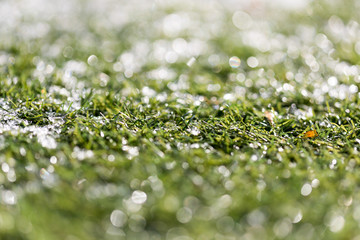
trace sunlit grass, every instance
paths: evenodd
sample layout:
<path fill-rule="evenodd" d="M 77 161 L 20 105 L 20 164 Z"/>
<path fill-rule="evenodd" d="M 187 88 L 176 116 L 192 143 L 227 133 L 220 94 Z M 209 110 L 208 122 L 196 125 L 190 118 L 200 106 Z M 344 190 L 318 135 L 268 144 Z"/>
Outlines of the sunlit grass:
<path fill-rule="evenodd" d="M 66 1 L 59 3 L 30 6 L 23 1 L 4 1 L 0 6 L 6 17 L 0 21 L 6 27 L 0 30 L 0 239 L 7 239 L 322 239 L 359 239 L 360 206 L 358 189 L 359 137 L 359 45 L 358 4 L 321 1 L 295 11 L 274 9 L 259 1 L 258 5 L 241 4 L 233 8 L 217 2 L 206 3 L 158 2 L 143 1 L 137 6 L 133 3 L 119 3 L 110 0 L 103 2 Z"/>

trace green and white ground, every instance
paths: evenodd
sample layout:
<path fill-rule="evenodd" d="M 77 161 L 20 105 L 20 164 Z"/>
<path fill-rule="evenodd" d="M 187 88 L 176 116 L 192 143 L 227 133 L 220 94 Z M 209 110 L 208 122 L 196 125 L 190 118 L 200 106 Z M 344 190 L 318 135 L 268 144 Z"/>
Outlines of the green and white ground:
<path fill-rule="evenodd" d="M 332 0 L 308 1 L 270 1 L 188 1 L 143 0 L 133 1 L 95 0 L 87 1 L 3 0 L 0 4 L 0 239 L 47 239 L 114 239 L 184 240 L 197 239 L 360 239 L 359 147 L 360 139 L 359 87 L 360 83 L 360 4 L 357 0 L 341 1 Z M 318 135 L 312 138 L 304 136 L 307 131 L 316 131 Z"/>

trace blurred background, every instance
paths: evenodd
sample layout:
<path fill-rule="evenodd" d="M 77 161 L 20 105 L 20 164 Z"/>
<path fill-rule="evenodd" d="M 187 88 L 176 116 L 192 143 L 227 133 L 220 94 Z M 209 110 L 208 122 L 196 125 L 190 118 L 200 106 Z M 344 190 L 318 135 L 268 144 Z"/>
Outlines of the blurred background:
<path fill-rule="evenodd" d="M 341 92 L 331 88 L 334 81 L 327 81 L 331 76 L 342 78 L 336 75 L 345 71 L 347 75 L 354 76 L 357 70 L 348 64 L 356 63 L 360 48 L 358 38 L 358 17 L 356 12 L 360 4 L 356 1 L 348 1 L 342 4 L 335 0 L 312 1 L 308 0 L 284 1 L 280 0 L 272 1 L 259 0 L 239 1 L 232 0 L 222 1 L 131 1 L 48 1 L 34 0 L 32 1 L 0 1 L 0 45 L 3 51 L 0 57 L 0 66 L 4 66 L 11 60 L 10 55 L 17 52 L 27 53 L 33 57 L 32 61 L 37 67 L 32 76 L 41 82 L 48 82 L 56 75 L 65 91 L 97 86 L 119 89 L 124 97 L 140 93 L 151 96 L 161 92 L 169 96 L 175 92 L 187 92 L 191 94 L 201 94 L 207 97 L 220 97 L 233 102 L 241 98 L 257 99 L 257 95 L 265 99 L 273 95 L 293 93 L 294 88 L 305 97 L 309 97 L 321 104 L 329 93 L 333 97 L 343 99 L 351 95 L 355 89 L 345 85 L 341 85 Z M 82 79 L 85 74 L 93 74 L 93 78 Z M 347 61 L 337 62 L 338 57 Z"/>

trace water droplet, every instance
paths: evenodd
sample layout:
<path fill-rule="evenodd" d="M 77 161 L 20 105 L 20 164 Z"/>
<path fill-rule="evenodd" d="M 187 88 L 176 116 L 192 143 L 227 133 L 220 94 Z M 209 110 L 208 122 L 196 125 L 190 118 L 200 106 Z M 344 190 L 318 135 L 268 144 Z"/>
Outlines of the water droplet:
<path fill-rule="evenodd" d="M 262 225 L 266 220 L 266 218 L 265 214 L 261 211 L 257 209 L 247 215 L 246 219 L 249 224 L 253 227 L 258 227 Z"/>
<path fill-rule="evenodd" d="M 307 183 L 303 185 L 301 189 L 301 193 L 303 196 L 307 196 L 310 195 L 311 191 L 312 193 L 312 186 L 308 183 Z"/>
<path fill-rule="evenodd" d="M 108 156 L 108 161 L 113 162 L 115 160 L 115 156 L 111 154 L 111 155 Z"/>
<path fill-rule="evenodd" d="M 241 61 L 238 57 L 234 56 L 230 58 L 229 61 L 229 65 L 233 68 L 238 68 L 240 66 L 241 62 Z"/>
<path fill-rule="evenodd" d="M 50 174 L 46 169 L 42 168 L 41 167 L 40 173 L 40 177 L 45 180 L 46 179 L 50 176 Z"/>
<path fill-rule="evenodd" d="M 332 77 L 329 77 L 327 81 L 330 86 L 336 86 L 338 83 L 338 81 L 336 77 L 334 76 L 330 76 Z"/>
<path fill-rule="evenodd" d="M 299 210 L 295 217 L 293 219 L 292 223 L 297 223 L 301 221 L 303 216 L 301 210 Z"/>
<path fill-rule="evenodd" d="M 236 11 L 238 12 L 235 12 L 232 18 L 233 24 L 238 28 L 241 30 L 247 29 L 250 28 L 253 22 L 251 17 L 250 15 L 246 13 L 241 11 Z"/>
<path fill-rule="evenodd" d="M 97 56 L 93 55 L 90 55 L 87 60 L 87 61 L 90 66 L 95 66 L 98 62 L 98 60 Z"/>
<path fill-rule="evenodd" d="M 120 227 L 124 226 L 127 221 L 127 217 L 125 213 L 124 213 L 120 210 L 114 210 L 111 214 L 110 216 L 110 220 L 112 224 L 116 227 Z"/>
<path fill-rule="evenodd" d="M 343 216 L 339 215 L 337 216 L 335 216 L 331 218 L 329 225 L 330 231 L 334 232 L 338 232 L 342 230 L 345 224 L 345 220 Z"/>
<path fill-rule="evenodd" d="M 190 67 L 196 62 L 196 58 L 194 57 L 193 57 L 189 59 L 187 63 L 186 63 L 188 67 Z"/>
<path fill-rule="evenodd" d="M 200 134 L 200 130 L 196 127 L 194 127 L 190 129 L 190 133 L 195 136 L 199 135 Z"/>
<path fill-rule="evenodd" d="M 257 58 L 252 56 L 253 57 L 250 57 L 247 59 L 247 63 L 249 67 L 254 68 L 256 68 L 258 66 L 259 62 Z"/>
<path fill-rule="evenodd" d="M 313 179 L 315 180 L 312 180 L 311 184 L 312 188 L 316 188 L 320 185 L 320 181 L 317 179 Z"/>
<path fill-rule="evenodd" d="M 1 195 L 2 195 L 2 198 L 4 203 L 9 205 L 13 205 L 16 204 L 17 200 L 16 194 L 12 191 L 8 190 L 4 190 L 6 191 L 3 191 Z"/>
<path fill-rule="evenodd" d="M 177 220 L 181 223 L 188 223 L 192 218 L 192 212 L 190 208 L 184 207 L 182 208 L 181 208 L 177 211 L 176 216 Z"/>
<path fill-rule="evenodd" d="M 292 223 L 288 220 L 290 219 L 284 219 L 275 223 L 275 224 L 273 228 L 274 232 L 277 237 L 282 238 L 286 237 L 292 230 Z"/>
<path fill-rule="evenodd" d="M 147 198 L 147 197 L 146 193 L 142 191 L 137 190 L 135 191 L 134 191 L 131 197 L 131 199 L 134 203 L 138 204 L 142 204 L 146 202 Z"/>
<path fill-rule="evenodd" d="M 26 151 L 25 148 L 21 147 L 20 150 L 20 152 L 21 156 L 25 156 L 26 155 Z"/>
<path fill-rule="evenodd" d="M 57 163 L 57 157 L 55 156 L 51 156 L 50 159 L 50 163 L 55 164 Z"/>
<path fill-rule="evenodd" d="M 1 167 L 2 171 L 6 173 L 9 172 L 10 168 L 8 164 L 4 162 L 4 163 L 1 164 Z"/>

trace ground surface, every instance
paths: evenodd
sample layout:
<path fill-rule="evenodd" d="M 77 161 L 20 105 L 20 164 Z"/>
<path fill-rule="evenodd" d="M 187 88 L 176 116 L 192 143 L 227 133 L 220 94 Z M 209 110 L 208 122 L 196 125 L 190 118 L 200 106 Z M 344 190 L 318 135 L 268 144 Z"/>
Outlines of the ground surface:
<path fill-rule="evenodd" d="M 178 239 L 360 239 L 359 158 L 360 129 L 359 96 L 360 46 L 359 1 L 317 1 L 306 6 L 303 1 L 294 1 L 295 9 L 289 5 L 268 5 L 263 1 L 111 1 L 45 1 L 0 1 L 0 239 Z"/>

